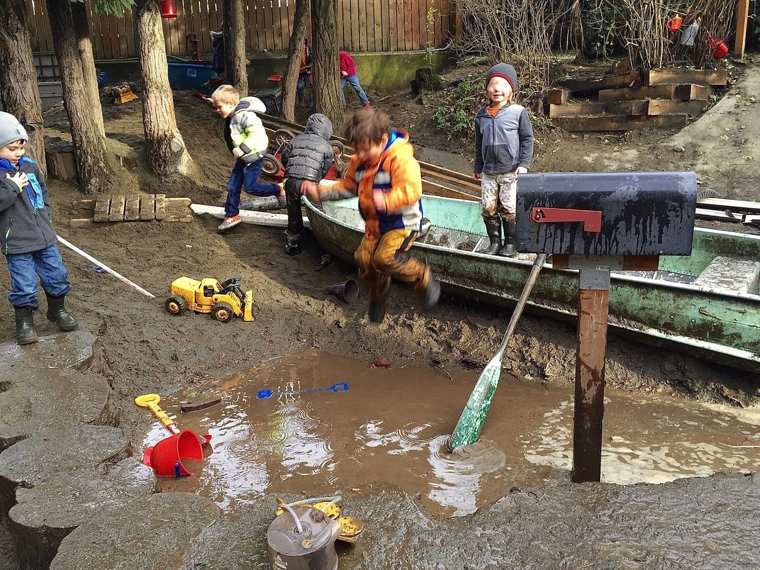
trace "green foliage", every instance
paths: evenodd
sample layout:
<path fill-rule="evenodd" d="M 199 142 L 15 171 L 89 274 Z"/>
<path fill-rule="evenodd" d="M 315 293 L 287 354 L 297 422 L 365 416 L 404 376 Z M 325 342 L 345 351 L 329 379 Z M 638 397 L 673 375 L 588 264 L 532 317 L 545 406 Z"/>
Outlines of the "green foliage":
<path fill-rule="evenodd" d="M 121 17 L 127 12 L 131 11 L 134 5 L 134 0 L 95 0 L 95 11 L 101 14 L 112 15 L 112 16 Z"/>
<path fill-rule="evenodd" d="M 457 85 L 436 94 L 435 109 L 433 113 L 433 121 L 436 127 L 446 132 L 449 139 L 458 138 L 469 138 L 474 136 L 474 118 L 483 101 L 484 95 L 483 74 L 469 75 Z"/>

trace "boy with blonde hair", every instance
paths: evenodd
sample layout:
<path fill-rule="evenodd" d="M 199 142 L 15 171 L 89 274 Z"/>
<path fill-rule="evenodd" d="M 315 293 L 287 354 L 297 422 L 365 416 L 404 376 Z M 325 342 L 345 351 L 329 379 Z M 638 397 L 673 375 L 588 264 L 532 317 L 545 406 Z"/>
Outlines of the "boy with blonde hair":
<path fill-rule="evenodd" d="M 475 119 L 476 133 L 475 156 L 475 177 L 481 180 L 482 201 L 482 214 L 490 242 L 489 247 L 483 253 L 510 257 L 514 255 L 516 208 L 517 176 L 528 171 L 533 156 L 533 130 L 527 110 L 513 101 L 518 88 L 517 73 L 512 65 L 501 63 L 493 66 L 487 73 L 485 83 L 488 105 L 481 108 Z M 501 234 L 503 225 L 504 241 L 502 247 Z"/>
<path fill-rule="evenodd" d="M 246 97 L 241 99 L 238 90 L 233 85 L 220 85 L 211 96 L 211 102 L 218 115 L 225 119 L 224 139 L 235 160 L 227 186 L 227 198 L 225 204 L 225 218 L 218 228 L 221 233 L 241 223 L 239 212 L 241 190 L 257 196 L 276 196 L 285 208 L 285 194 L 281 185 L 260 182 L 259 177 L 262 171 L 263 163 L 262 159 L 267 150 L 269 142 L 264 126 L 256 113 L 266 113 L 266 108 L 262 101 L 255 97 Z"/>
<path fill-rule="evenodd" d="M 356 149 L 342 180 L 336 181 L 322 181 L 317 189 L 306 186 L 303 190 L 312 201 L 340 199 L 357 195 L 361 214 L 365 221 L 365 235 L 354 256 L 359 269 L 359 277 L 368 285 L 370 296 L 369 317 L 372 322 L 382 322 L 385 315 L 385 300 L 392 278 L 414 287 L 426 309 L 436 305 L 440 295 L 440 285 L 426 264 L 412 257 L 408 253 L 422 229 L 422 208 L 421 203 L 422 187 L 420 167 L 414 156 L 408 133 L 390 128 L 389 117 L 382 111 L 366 107 L 353 113 L 346 123 L 344 136 Z"/>

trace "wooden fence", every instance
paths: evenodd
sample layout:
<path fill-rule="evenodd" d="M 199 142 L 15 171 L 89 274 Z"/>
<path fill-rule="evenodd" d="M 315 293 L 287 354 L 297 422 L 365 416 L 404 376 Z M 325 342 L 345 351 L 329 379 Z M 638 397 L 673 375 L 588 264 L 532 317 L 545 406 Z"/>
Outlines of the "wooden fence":
<path fill-rule="evenodd" d="M 380 52 L 417 50 L 429 47 L 441 47 L 447 43 L 454 20 L 454 0 L 336 0 L 336 7 L 339 45 L 352 52 Z M 222 29 L 222 0 L 175 0 L 178 16 L 174 21 L 164 21 L 167 54 L 186 58 L 192 55 L 192 42 L 194 38 L 202 55 L 211 51 L 209 31 Z M 286 51 L 295 11 L 294 0 L 245 0 L 246 15 L 247 47 L 249 52 Z M 135 27 L 131 13 L 119 18 L 95 14 L 88 10 L 95 55 L 96 59 L 114 59 L 135 57 Z M 44 0 L 27 0 L 32 15 L 31 22 L 32 48 L 34 52 L 53 52 L 53 44 Z"/>

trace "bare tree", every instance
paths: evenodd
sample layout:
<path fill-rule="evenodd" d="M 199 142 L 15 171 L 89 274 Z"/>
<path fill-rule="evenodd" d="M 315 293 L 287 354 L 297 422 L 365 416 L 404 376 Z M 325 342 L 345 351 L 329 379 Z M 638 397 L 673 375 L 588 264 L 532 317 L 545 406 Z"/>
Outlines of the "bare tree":
<path fill-rule="evenodd" d="M 295 109 L 297 85 L 301 68 L 301 62 L 310 11 L 310 0 L 296 0 L 293 28 L 289 41 L 287 66 L 282 85 L 282 117 L 289 121 L 295 121 Z"/>
<path fill-rule="evenodd" d="M 137 32 L 139 58 L 143 83 L 143 122 L 149 162 L 153 171 L 161 177 L 179 173 L 185 175 L 193 174 L 194 166 L 177 126 L 175 113 L 173 96 L 168 77 L 168 65 L 160 12 L 157 0 L 138 0 L 135 4 L 135 16 Z"/>
<path fill-rule="evenodd" d="M 71 4 L 76 36 L 78 41 L 78 47 L 86 89 L 90 102 L 93 119 L 101 135 L 105 137 L 105 131 L 94 57 L 86 6 L 84 2 L 72 2 Z"/>
<path fill-rule="evenodd" d="M 36 160 L 42 173 L 46 176 L 46 167 L 42 110 L 31 46 L 31 40 L 28 25 L 29 14 L 26 0 L 0 0 L 0 59 L 3 63 L 0 67 L 0 101 L 6 111 L 16 116 L 27 129 L 29 136 L 30 155 Z"/>
<path fill-rule="evenodd" d="M 244 10 L 243 0 L 224 0 L 225 60 L 226 82 L 235 86 L 243 97 L 247 96 L 248 92 L 246 41 Z"/>
<path fill-rule="evenodd" d="M 336 128 L 343 123 L 343 118 L 339 90 L 339 67 L 335 0 L 312 0 L 312 38 L 314 38 L 313 61 L 313 74 L 316 111 L 327 116 Z"/>
<path fill-rule="evenodd" d="M 108 159 L 105 136 L 101 135 L 92 113 L 90 100 L 86 87 L 74 24 L 71 2 L 67 0 L 47 0 L 47 8 L 55 50 L 60 70 L 65 106 L 69 120 L 77 167 L 77 172 L 80 190 L 85 193 L 92 193 L 107 190 L 110 184 L 112 169 Z"/>

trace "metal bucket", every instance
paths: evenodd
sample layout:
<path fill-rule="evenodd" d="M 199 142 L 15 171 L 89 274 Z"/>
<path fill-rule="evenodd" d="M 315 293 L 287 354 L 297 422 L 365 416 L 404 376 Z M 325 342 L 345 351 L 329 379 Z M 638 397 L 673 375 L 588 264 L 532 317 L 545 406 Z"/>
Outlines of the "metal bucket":
<path fill-rule="evenodd" d="M 287 508 L 286 512 L 278 516 L 270 525 L 267 532 L 267 540 L 271 570 L 338 570 L 338 560 L 334 544 L 341 528 L 338 522 L 327 517 L 320 511 L 311 507 L 296 506 Z"/>

